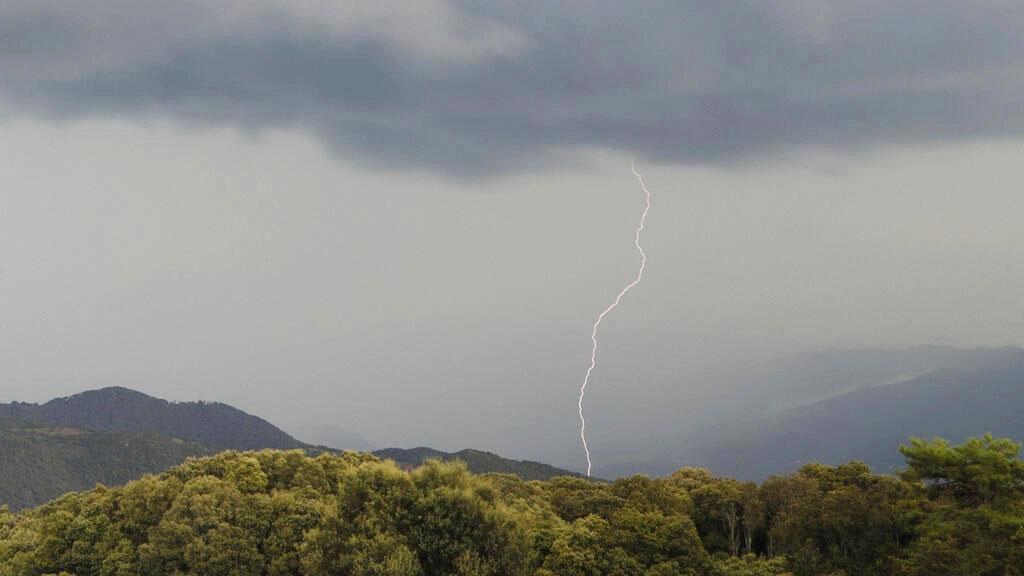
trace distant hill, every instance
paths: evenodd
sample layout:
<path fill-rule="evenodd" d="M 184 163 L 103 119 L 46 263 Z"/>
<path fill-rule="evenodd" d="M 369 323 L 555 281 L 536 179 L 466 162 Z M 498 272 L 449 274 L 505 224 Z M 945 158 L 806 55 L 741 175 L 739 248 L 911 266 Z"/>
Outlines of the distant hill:
<path fill-rule="evenodd" d="M 722 411 L 750 414 L 789 409 L 866 387 L 909 380 L 925 374 L 941 370 L 982 370 L 1024 363 L 1024 349 L 1013 347 L 991 348 L 960 348 L 948 346 L 923 346 L 901 349 L 844 349 L 809 352 L 760 363 L 723 382 L 713 381 L 704 387 L 697 386 L 690 393 L 697 398 L 706 394 L 710 405 Z"/>
<path fill-rule="evenodd" d="M 265 420 L 223 403 L 193 402 L 171 402 L 122 387 L 109 387 L 51 400 L 43 404 L 20 403 L 0 404 L 0 417 L 14 418 L 48 426 L 61 426 L 111 432 L 149 431 L 200 444 L 213 450 L 300 449 L 313 450 L 328 449 L 354 449 L 365 450 L 370 447 L 361 437 L 338 428 L 296 427 L 307 432 L 311 444 L 302 442 Z M 541 463 L 511 460 L 486 452 L 468 449 L 452 454 L 427 448 L 403 449 L 392 448 L 375 452 L 379 456 L 392 459 L 401 464 L 418 465 L 429 458 L 445 460 L 460 459 L 475 473 L 496 472 L 516 473 L 525 479 L 538 479 L 573 473 Z"/>
<path fill-rule="evenodd" d="M 381 458 L 393 460 L 398 464 L 407 468 L 416 467 L 431 459 L 446 461 L 457 460 L 464 462 L 471 472 L 478 474 L 489 473 L 505 473 L 514 474 L 525 480 L 545 480 L 558 476 L 579 476 L 578 474 L 546 464 L 532 461 L 521 461 L 503 458 L 490 452 L 468 449 L 450 453 L 424 447 L 408 449 L 391 448 L 375 451 L 373 454 Z"/>
<path fill-rule="evenodd" d="M 0 505 L 7 505 L 14 510 L 39 504 L 68 492 L 92 488 L 98 483 L 109 485 L 122 484 L 146 473 L 160 471 L 180 463 L 188 457 L 210 454 L 210 450 L 199 445 L 152 432 L 100 432 L 68 427 L 50 427 L 0 418 Z"/>
<path fill-rule="evenodd" d="M 122 387 L 109 387 L 51 400 L 41 405 L 25 403 L 0 404 L 0 417 L 13 418 L 53 426 L 63 426 L 111 432 L 140 431 L 152 431 L 217 449 L 253 450 L 266 448 L 283 449 L 304 448 L 308 446 L 266 421 L 226 404 L 202 402 L 170 402 Z"/>
<path fill-rule="evenodd" d="M 709 467 L 716 473 L 757 480 L 773 473 L 789 472 L 810 461 L 834 464 L 854 459 L 864 461 L 880 472 L 893 471 L 904 463 L 896 447 L 912 436 L 928 438 L 939 436 L 955 442 L 988 432 L 1000 437 L 1024 438 L 1024 362 L 985 370 L 941 370 L 899 383 L 867 387 L 783 412 L 773 421 L 762 423 L 740 434 L 710 442 L 685 458 L 685 464 Z"/>
<path fill-rule="evenodd" d="M 16 509 L 40 504 L 66 492 L 91 488 L 97 483 L 108 485 L 120 484 L 147 473 L 156 473 L 178 464 L 190 456 L 205 455 L 224 450 L 302 449 L 312 453 L 352 447 L 323 442 L 327 446 L 307 444 L 291 436 L 267 421 L 225 404 L 200 402 L 170 402 L 125 388 L 114 387 L 84 392 L 38 404 L 22 403 L 0 404 L 0 504 Z M 572 473 L 542 463 L 504 459 L 488 452 L 465 450 L 453 454 L 425 448 L 406 450 L 394 448 L 375 452 L 380 457 L 394 460 L 404 467 L 418 466 L 428 459 L 461 460 L 475 473 L 500 472 L 517 474 L 524 479 L 543 479 Z"/>
<path fill-rule="evenodd" d="M 110 485 L 123 483 L 147 473 L 155 473 L 182 462 L 189 456 L 210 454 L 221 450 L 290 449 L 319 450 L 297 440 L 265 420 L 225 404 L 200 402 L 173 403 L 122 387 L 111 387 L 51 400 L 43 404 L 20 403 L 0 404 L 0 503 L 15 508 L 36 505 L 69 491 L 91 488 L 97 483 Z"/>

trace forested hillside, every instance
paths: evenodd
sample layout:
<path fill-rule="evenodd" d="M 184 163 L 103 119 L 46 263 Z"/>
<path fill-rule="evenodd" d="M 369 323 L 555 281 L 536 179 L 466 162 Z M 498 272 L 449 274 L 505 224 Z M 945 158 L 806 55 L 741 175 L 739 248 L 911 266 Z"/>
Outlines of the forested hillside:
<path fill-rule="evenodd" d="M 53 399 L 41 405 L 24 403 L 0 404 L 0 415 L 55 426 L 66 426 L 112 432 L 150 430 L 217 449 L 233 449 L 244 450 L 270 448 L 283 449 L 301 448 L 306 445 L 264 420 L 223 403 L 193 402 L 174 403 L 125 388 L 111 387 L 83 392 L 69 397 Z"/>
<path fill-rule="evenodd" d="M 829 575 L 866 576 L 1004 576 L 1020 574 L 1024 563 L 1024 468 L 1017 443 L 985 437 L 954 447 L 940 441 L 915 441 L 902 449 L 909 466 L 898 477 L 875 475 L 864 464 L 810 465 L 791 475 L 774 477 L 759 485 L 714 476 L 702 469 L 682 469 L 663 479 L 636 477 L 605 483 L 565 477 L 528 482 L 511 475 L 472 476 L 461 464 L 432 462 L 409 472 L 364 453 L 306 455 L 300 451 L 231 452 L 196 460 L 118 488 L 71 494 L 42 507 L 16 515 L 0 511 L 0 576 L 71 574 L 79 576 L 193 574 L 218 575 L 487 576 L 812 576 Z"/>
<path fill-rule="evenodd" d="M 79 393 L 69 397 L 53 399 L 41 405 L 25 403 L 0 404 L 0 418 L 7 417 L 49 426 L 71 427 L 102 431 L 146 431 L 159 433 L 204 445 L 212 450 L 303 449 L 314 452 L 324 449 L 343 449 L 348 447 L 334 445 L 316 446 L 299 441 L 269 422 L 226 404 L 201 402 L 170 402 L 125 388 L 112 387 Z M 462 460 L 474 473 L 505 472 L 518 474 L 525 479 L 542 479 L 573 473 L 543 463 L 506 459 L 492 453 L 469 449 L 453 453 L 423 447 L 410 449 L 390 448 L 379 450 L 374 453 L 407 466 L 417 466 L 429 458 L 445 460 Z"/>
<path fill-rule="evenodd" d="M 52 427 L 0 418 L 0 504 L 15 510 L 38 505 L 68 492 L 92 488 L 98 483 L 110 486 L 122 484 L 148 473 L 158 473 L 183 462 L 187 457 L 212 454 L 217 451 L 205 446 L 149 431 L 119 432 L 105 432 L 69 427 Z M 419 466 L 429 459 L 463 462 L 474 473 L 514 473 L 525 480 L 536 480 L 574 473 L 541 463 L 507 459 L 491 453 L 469 449 L 451 453 L 426 448 L 406 449 L 391 448 L 374 452 L 380 459 L 393 460 L 404 470 Z M 306 453 L 315 454 L 319 449 L 306 449 Z"/>
<path fill-rule="evenodd" d="M 226 448 L 244 449 L 295 448 L 314 454 L 331 449 L 308 445 L 296 440 L 268 422 L 225 404 L 213 403 L 172 403 L 123 388 L 107 388 L 53 400 L 41 405 L 22 403 L 0 404 L 0 504 L 15 510 L 40 504 L 67 492 L 92 488 L 95 484 L 119 485 L 148 473 L 157 473 L 182 462 L 189 456 L 211 454 Z M 427 448 L 405 449 L 392 448 L 376 452 L 384 459 L 392 459 L 405 469 L 420 465 L 428 458 L 463 461 L 471 471 L 478 473 L 500 472 L 517 474 L 525 479 L 544 479 L 573 473 L 541 463 L 506 459 L 492 453 L 470 450 L 448 453 Z"/>
<path fill-rule="evenodd" d="M 67 427 L 54 428 L 9 420 L 0 419 L 0 505 L 6 504 L 12 509 L 36 505 L 68 492 L 92 487 L 99 483 L 110 485 L 122 484 L 148 473 L 160 471 L 180 463 L 190 456 L 210 454 L 209 450 L 199 445 L 150 432 L 99 432 Z"/>

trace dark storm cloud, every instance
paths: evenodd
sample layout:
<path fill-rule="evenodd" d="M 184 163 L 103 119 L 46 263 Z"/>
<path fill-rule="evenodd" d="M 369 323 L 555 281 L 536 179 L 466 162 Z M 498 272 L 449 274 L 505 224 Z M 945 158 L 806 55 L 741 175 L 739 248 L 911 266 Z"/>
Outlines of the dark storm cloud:
<path fill-rule="evenodd" d="M 1014 135 L 1024 129 L 1024 42 L 1024 4 L 1016 1 L 957 2 L 948 0 L 798 2 L 767 3 L 742 0 L 691 0 L 683 2 L 533 2 L 455 3 L 456 22 L 441 38 L 463 46 L 470 56 L 446 57 L 417 50 L 442 36 L 433 36 L 414 46 L 399 41 L 406 30 L 298 30 L 290 24 L 287 4 L 264 3 L 264 10 L 240 14 L 234 5 L 230 22 L 209 24 L 209 7 L 186 3 L 176 9 L 143 2 L 125 17 L 123 2 L 96 0 L 67 11 L 52 3 L 14 2 L 15 8 L 0 8 L 0 71 L 6 79 L 0 88 L 15 110 L 56 116 L 158 114 L 194 122 L 233 125 L 248 129 L 287 126 L 313 131 L 340 154 L 455 173 L 476 173 L 512 169 L 557 151 L 592 146 L 624 150 L 668 162 L 726 162 L 746 159 L 805 145 L 855 146 L 873 143 L 955 139 L 983 135 Z M 481 22 L 524 39 L 522 44 L 472 57 Z"/>

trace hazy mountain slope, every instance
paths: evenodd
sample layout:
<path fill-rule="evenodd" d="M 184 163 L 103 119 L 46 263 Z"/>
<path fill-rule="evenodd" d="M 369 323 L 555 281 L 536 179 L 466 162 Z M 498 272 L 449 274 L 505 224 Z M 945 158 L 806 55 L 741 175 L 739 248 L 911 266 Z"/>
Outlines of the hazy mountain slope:
<path fill-rule="evenodd" d="M 989 431 L 999 437 L 1024 438 L 1024 363 L 984 370 L 950 370 L 935 372 L 904 382 L 865 388 L 783 412 L 778 418 L 731 437 L 711 441 L 685 458 L 685 464 L 710 467 L 716 473 L 753 479 L 792 470 L 810 461 L 834 464 L 853 459 L 863 460 L 879 471 L 890 471 L 902 465 L 903 460 L 896 447 L 912 436 L 927 437 L 941 436 L 957 442 Z"/>
<path fill-rule="evenodd" d="M 713 382 L 704 392 L 713 392 L 709 401 L 722 408 L 732 408 L 750 412 L 762 412 L 792 408 L 865 387 L 913 379 L 924 374 L 941 370 L 981 370 L 1024 363 L 1024 349 L 1011 347 L 999 348 L 959 348 L 947 346 L 924 346 L 897 350 L 874 349 L 852 349 L 816 351 L 778 359 L 758 364 L 721 383 Z M 698 387 L 694 394 L 699 396 L 701 391 Z"/>
<path fill-rule="evenodd" d="M 64 398 L 53 399 L 41 405 L 24 403 L 0 404 L 0 417 L 4 416 L 54 426 L 66 426 L 114 432 L 149 430 L 194 442 L 216 449 L 232 449 L 245 450 L 266 448 L 287 449 L 306 447 L 302 443 L 265 420 L 225 404 L 200 402 L 173 403 L 122 387 L 112 387 L 84 392 Z"/>
<path fill-rule="evenodd" d="M 739 360 L 729 373 L 709 374 L 699 381 L 680 384 L 674 433 L 665 437 L 623 440 L 615 445 L 599 445 L 601 456 L 594 473 L 605 478 L 614 478 L 635 473 L 658 475 L 670 472 L 699 454 L 705 454 L 709 445 L 719 446 L 723 438 L 731 438 L 753 427 L 768 426 L 786 410 L 864 388 L 916 378 L 924 374 L 947 369 L 966 371 L 995 369 L 1024 364 L 1024 348 L 958 348 L 946 346 L 926 346 L 896 350 L 868 349 L 824 350 L 748 365 Z"/>
<path fill-rule="evenodd" d="M 327 425 L 299 424 L 283 427 L 296 438 L 309 444 L 343 450 L 371 451 L 377 448 L 360 435 L 337 426 Z"/>
<path fill-rule="evenodd" d="M 392 460 L 405 467 L 415 467 L 429 459 L 448 460 L 459 460 L 465 462 L 470 471 L 479 474 L 496 472 L 514 474 L 525 480 L 545 480 L 557 476 L 578 476 L 578 474 L 546 464 L 530 461 L 521 461 L 504 458 L 489 452 L 468 449 L 453 453 L 449 453 L 424 447 L 409 449 L 390 448 L 373 452 L 376 456 Z"/>
<path fill-rule="evenodd" d="M 152 432 L 99 432 L 67 427 L 54 428 L 0 418 L 0 504 L 15 509 L 37 505 L 68 492 L 93 488 L 98 483 L 109 485 L 121 484 L 147 473 L 155 473 L 182 462 L 189 456 L 206 455 L 210 451 L 199 445 Z"/>

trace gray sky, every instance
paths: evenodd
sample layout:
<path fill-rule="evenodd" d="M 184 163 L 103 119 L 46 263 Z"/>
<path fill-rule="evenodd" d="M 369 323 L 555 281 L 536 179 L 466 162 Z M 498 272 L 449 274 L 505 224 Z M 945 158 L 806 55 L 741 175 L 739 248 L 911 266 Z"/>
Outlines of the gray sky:
<path fill-rule="evenodd" d="M 594 445 L 616 436 L 654 434 L 670 426 L 704 366 L 833 346 L 990 345 L 1021 343 L 1024 245 L 1020 166 L 1024 125 L 1024 5 L 1014 1 L 799 2 L 703 1 L 654 3 L 574 2 L 390 2 L 253 1 L 247 3 L 15 0 L 0 4 L 0 340 L 0 400 L 39 400 L 105 385 L 124 385 L 171 399 L 220 399 L 285 424 L 306 418 L 362 432 L 377 444 L 480 447 L 526 458 L 557 455 L 577 467 L 575 395 L 589 356 L 589 325 L 639 264 L 630 241 L 643 200 L 628 165 L 634 156 L 655 198 L 644 237 L 650 265 L 644 281 L 603 326 L 602 355 L 587 402 Z"/>

